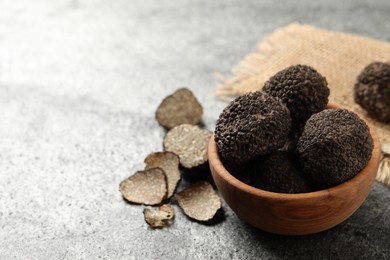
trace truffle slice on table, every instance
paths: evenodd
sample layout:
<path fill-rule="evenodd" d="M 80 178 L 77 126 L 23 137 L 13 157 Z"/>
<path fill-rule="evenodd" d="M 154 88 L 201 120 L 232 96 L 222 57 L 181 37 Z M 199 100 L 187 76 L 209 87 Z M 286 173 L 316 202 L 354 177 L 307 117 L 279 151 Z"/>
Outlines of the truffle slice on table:
<path fill-rule="evenodd" d="M 168 129 L 170 129 L 181 124 L 191 124 L 195 125 L 200 123 L 203 112 L 203 108 L 196 98 L 190 90 L 186 88 L 181 88 L 176 91 L 171 95 L 167 96 L 161 103 L 158 107 L 156 113 L 156 119 L 160 125 Z"/>
<path fill-rule="evenodd" d="M 143 212 L 145 221 L 153 228 L 161 228 L 167 226 L 169 226 L 174 218 L 174 210 L 171 204 L 164 204 L 157 209 L 153 209 L 145 208 Z"/>
<path fill-rule="evenodd" d="M 155 205 L 159 204 L 166 198 L 167 190 L 167 183 L 165 174 L 163 170 L 159 168 L 153 168 L 143 171 L 139 171 L 134 174 L 121 182 L 120 185 L 120 191 L 126 200 L 132 203 L 148 205 Z"/>
<path fill-rule="evenodd" d="M 173 194 L 181 178 L 181 175 L 179 169 L 179 157 L 175 154 L 171 152 L 157 152 L 148 155 L 145 160 L 146 165 L 145 169 L 157 168 L 161 168 L 164 172 L 167 178 L 167 187 L 168 191 L 167 194 L 167 198 L 170 198 Z"/>
<path fill-rule="evenodd" d="M 306 177 L 313 183 L 323 186 L 330 186 L 339 184 L 351 178 L 360 172 L 367 164 L 371 157 L 373 149 L 373 141 L 368 127 L 365 122 L 358 117 L 355 113 L 344 109 L 327 109 L 313 115 L 307 122 L 297 145 L 301 164 Z"/>
<path fill-rule="evenodd" d="M 248 184 L 257 188 L 269 191 L 283 193 L 303 193 L 312 191 L 312 188 L 308 180 L 307 180 L 299 166 L 299 158 L 296 156 L 287 152 L 277 152 L 263 156 L 257 156 L 250 160 L 245 171 L 249 173 L 248 179 L 250 180 Z"/>
<path fill-rule="evenodd" d="M 173 152 L 179 156 L 180 163 L 183 167 L 188 168 L 192 168 L 204 164 L 208 159 L 207 154 L 207 150 L 208 144 L 212 134 L 209 130 L 200 128 L 201 127 L 187 124 L 183 124 L 172 128 L 174 129 L 169 130 L 164 139 L 163 144 L 165 151 Z"/>
<path fill-rule="evenodd" d="M 291 120 L 290 113 L 286 106 L 279 99 L 260 91 L 257 91 L 239 96 L 226 107 L 220 115 L 217 121 L 214 137 L 216 142 L 219 154 L 224 158 L 237 163 L 244 163 L 254 156 L 267 154 L 277 150 L 285 144 L 291 127 Z"/>
<path fill-rule="evenodd" d="M 374 62 L 363 69 L 363 70 L 358 77 L 355 85 L 354 86 L 354 98 L 355 102 L 359 104 L 362 108 L 366 110 L 369 115 L 373 118 L 379 121 L 386 122 L 390 122 L 390 63 Z"/>
<path fill-rule="evenodd" d="M 265 84 L 262 90 L 273 96 L 281 99 L 287 106 L 291 113 L 292 123 L 292 129 L 291 133 L 292 137 L 297 139 L 302 131 L 306 122 L 312 114 L 316 113 L 324 109 L 328 102 L 330 91 L 327 85 L 326 77 L 324 77 L 313 68 L 308 65 L 297 65 L 291 66 L 280 71 L 270 78 Z"/>
<path fill-rule="evenodd" d="M 211 184 L 205 181 L 200 181 L 189 186 L 180 192 L 175 195 L 179 205 L 187 216 L 193 219 L 200 221 L 207 221 L 213 218 L 218 210 L 221 208 L 221 201 L 219 197 L 213 188 Z"/>

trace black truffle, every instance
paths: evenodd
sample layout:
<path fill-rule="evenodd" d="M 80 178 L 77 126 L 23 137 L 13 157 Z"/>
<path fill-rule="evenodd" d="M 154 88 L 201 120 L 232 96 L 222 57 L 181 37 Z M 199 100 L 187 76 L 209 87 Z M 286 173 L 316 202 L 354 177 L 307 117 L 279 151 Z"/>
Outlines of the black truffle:
<path fill-rule="evenodd" d="M 335 185 L 343 182 L 353 177 L 363 169 L 371 158 L 373 147 L 373 140 L 370 134 L 368 126 L 353 112 L 343 109 L 327 109 L 312 116 L 307 122 L 297 145 L 302 168 L 309 181 L 324 187 Z"/>
<path fill-rule="evenodd" d="M 220 155 L 225 158 L 233 161 L 237 163 L 243 163 L 255 156 L 267 154 L 277 150 L 279 147 L 283 146 L 287 139 L 291 126 L 291 122 L 290 113 L 286 106 L 278 99 L 258 90 L 257 92 L 249 93 L 238 97 L 227 106 L 220 115 L 216 125 L 215 134 L 215 139 Z"/>
<path fill-rule="evenodd" d="M 330 91 L 327 85 L 326 77 L 324 77 L 313 68 L 306 65 L 293 65 L 277 73 L 266 82 L 263 89 L 266 93 L 279 98 L 286 104 L 291 113 L 292 123 L 292 128 L 291 137 L 297 139 L 302 132 L 305 122 L 309 119 L 311 115 L 322 110 L 327 104 Z"/>
<path fill-rule="evenodd" d="M 312 188 L 309 182 L 305 177 L 299 166 L 299 158 L 296 156 L 287 152 L 276 152 L 271 154 L 263 156 L 257 156 L 250 160 L 245 171 L 250 176 L 245 176 L 246 178 L 245 182 L 250 185 L 264 190 L 282 193 L 303 193 L 312 191 Z"/>
<path fill-rule="evenodd" d="M 354 96 L 355 102 L 359 104 L 363 108 L 367 111 L 370 116 L 379 121 L 386 122 L 390 122 L 390 63 L 374 62 L 365 67 L 364 69 L 360 74 L 354 87 Z"/>

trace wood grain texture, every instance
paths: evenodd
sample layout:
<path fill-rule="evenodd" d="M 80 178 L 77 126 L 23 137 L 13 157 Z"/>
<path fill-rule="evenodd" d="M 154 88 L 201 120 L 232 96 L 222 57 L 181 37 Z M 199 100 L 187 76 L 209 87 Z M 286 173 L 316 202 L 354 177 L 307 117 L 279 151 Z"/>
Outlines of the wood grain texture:
<path fill-rule="evenodd" d="M 324 190 L 313 192 L 297 194 L 287 194 L 271 192 L 258 189 L 250 186 L 240 181 L 231 175 L 223 165 L 220 159 L 213 136 L 210 140 L 208 149 L 210 166 L 213 178 L 222 196 L 227 203 L 240 218 L 252 225 L 258 228 L 269 232 L 286 235 L 302 235 L 316 233 L 331 228 L 342 222 L 352 215 L 360 206 L 364 201 L 372 187 L 378 168 L 381 154 L 379 141 L 374 131 L 369 125 L 371 134 L 374 141 L 374 145 L 372 157 L 365 168 L 357 175 L 349 180 L 339 185 Z M 327 108 L 341 108 L 340 106 L 333 104 L 329 104 Z"/>

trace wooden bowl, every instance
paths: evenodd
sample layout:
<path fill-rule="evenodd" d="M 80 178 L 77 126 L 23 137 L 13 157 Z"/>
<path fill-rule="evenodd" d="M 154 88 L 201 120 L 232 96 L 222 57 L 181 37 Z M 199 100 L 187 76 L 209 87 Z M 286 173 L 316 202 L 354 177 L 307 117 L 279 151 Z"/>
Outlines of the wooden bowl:
<path fill-rule="evenodd" d="M 229 173 L 221 162 L 213 135 L 210 140 L 208 150 L 209 162 L 212 175 L 217 187 L 225 201 L 240 218 L 257 228 L 273 233 L 287 235 L 302 235 L 316 233 L 334 227 L 352 215 L 361 205 L 367 196 L 375 179 L 379 164 L 381 154 L 379 141 L 372 127 L 366 122 L 369 127 L 374 143 L 372 157 L 364 169 L 354 177 L 339 185 L 326 189 L 314 192 L 295 194 L 290 194 L 271 192 L 252 187 L 242 182 Z M 326 108 L 341 108 L 340 106 L 333 104 L 329 104 Z"/>

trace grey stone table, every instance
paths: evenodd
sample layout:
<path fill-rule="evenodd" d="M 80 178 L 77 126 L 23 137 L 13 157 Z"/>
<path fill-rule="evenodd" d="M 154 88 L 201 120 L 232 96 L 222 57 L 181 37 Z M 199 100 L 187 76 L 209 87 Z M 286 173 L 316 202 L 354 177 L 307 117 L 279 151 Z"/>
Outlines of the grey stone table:
<path fill-rule="evenodd" d="M 296 21 L 334 30 L 355 33 L 384 40 L 390 40 L 388 17 L 390 10 L 390 1 L 312 1 L 308 0 L 298 1 L 162 1 L 140 0 L 95 1 L 1 0 L 0 9 L 0 259 L 296 259 L 390 259 L 390 190 L 377 183 L 361 208 L 349 219 L 333 229 L 314 235 L 302 237 L 282 237 L 257 230 L 240 221 L 225 203 L 216 223 L 204 225 L 188 220 L 175 204 L 177 215 L 172 227 L 161 230 L 150 230 L 144 222 L 142 213 L 143 207 L 125 203 L 118 190 L 119 182 L 136 171 L 143 168 L 143 160 L 149 152 L 161 150 L 164 131 L 154 120 L 154 112 L 161 99 L 182 85 L 189 86 L 204 105 L 204 124 L 210 129 L 214 129 L 216 117 L 226 104 L 215 99 L 212 94 L 217 83 L 214 74 L 215 70 L 225 74 L 247 53 L 254 50 L 256 43 L 275 29 Z"/>

